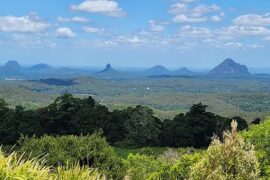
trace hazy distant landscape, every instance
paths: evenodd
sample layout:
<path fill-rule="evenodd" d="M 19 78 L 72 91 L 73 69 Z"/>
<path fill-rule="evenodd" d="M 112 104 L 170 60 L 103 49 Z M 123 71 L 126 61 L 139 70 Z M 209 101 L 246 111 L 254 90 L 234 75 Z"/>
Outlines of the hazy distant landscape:
<path fill-rule="evenodd" d="M 41 107 L 52 102 L 55 97 L 68 93 L 81 97 L 93 96 L 99 102 L 107 106 L 111 109 L 121 109 L 130 106 L 134 106 L 138 104 L 149 106 L 155 110 L 156 115 L 163 119 L 172 117 L 180 112 L 185 112 L 192 105 L 200 102 L 209 106 L 210 111 L 229 117 L 240 116 L 250 121 L 256 118 L 264 118 L 270 111 L 269 103 L 270 77 L 266 74 L 257 75 L 251 74 L 245 66 L 241 66 L 236 63 L 232 60 L 227 59 L 208 73 L 194 73 L 186 68 L 182 68 L 176 71 L 170 71 L 162 66 L 155 66 L 149 69 L 138 71 L 139 72 L 118 71 L 108 64 L 104 70 L 98 70 L 94 72 L 78 69 L 71 69 L 65 68 L 57 69 L 45 64 L 35 65 L 29 68 L 22 67 L 15 61 L 10 61 L 5 65 L 1 67 L 1 77 L 2 77 L 0 89 L 1 95 L 11 105 L 22 105 L 29 109 Z M 244 70 L 240 69 L 244 67 Z"/>

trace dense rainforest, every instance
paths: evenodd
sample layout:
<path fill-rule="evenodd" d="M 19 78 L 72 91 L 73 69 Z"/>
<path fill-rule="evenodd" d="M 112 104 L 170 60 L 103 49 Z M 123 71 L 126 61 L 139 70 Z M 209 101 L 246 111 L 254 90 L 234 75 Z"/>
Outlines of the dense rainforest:
<path fill-rule="evenodd" d="M 70 93 L 57 98 L 52 104 L 45 107 L 34 110 L 25 110 L 20 105 L 10 109 L 4 100 L 0 100 L 0 144 L 11 145 L 15 144 L 22 134 L 30 137 L 34 135 L 38 137 L 45 135 L 50 135 L 54 136 L 61 135 L 86 135 L 91 134 L 97 131 L 102 131 L 107 140 L 111 145 L 123 147 L 143 147 L 147 146 L 182 147 L 190 147 L 192 146 L 196 148 L 207 147 L 211 141 L 211 137 L 214 135 L 221 137 L 222 133 L 230 128 L 231 119 L 212 113 L 207 111 L 207 106 L 200 103 L 194 105 L 184 114 L 179 114 L 172 119 L 168 119 L 161 121 L 159 118 L 155 117 L 152 109 L 143 106 L 129 107 L 125 109 L 109 111 L 107 107 L 98 103 L 91 97 L 83 99 L 74 97 Z M 232 118 L 238 121 L 238 130 L 246 129 L 248 126 L 245 120 L 239 117 Z"/>

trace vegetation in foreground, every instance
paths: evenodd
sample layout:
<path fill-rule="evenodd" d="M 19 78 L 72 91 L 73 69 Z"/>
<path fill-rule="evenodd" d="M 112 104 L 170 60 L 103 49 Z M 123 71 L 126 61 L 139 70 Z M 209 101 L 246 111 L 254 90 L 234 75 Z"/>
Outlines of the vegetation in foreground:
<path fill-rule="evenodd" d="M 56 168 L 49 167 L 44 165 L 45 159 L 39 159 L 35 158 L 31 159 L 24 159 L 23 156 L 19 156 L 16 152 L 9 155 L 4 155 L 2 151 L 0 151 L 0 179 L 7 179 L 14 180 L 12 179 L 28 180 L 32 179 L 33 180 L 73 180 L 78 179 L 97 180 L 102 179 L 102 175 L 95 170 L 87 167 L 82 167 L 78 165 L 68 166 L 64 167 L 60 166 Z"/>
<path fill-rule="evenodd" d="M 128 155 L 127 159 L 121 159 L 123 164 L 115 169 L 111 169 L 111 171 L 103 171 L 101 167 L 104 167 L 102 163 L 94 165 L 88 164 L 80 164 L 80 158 L 88 158 L 88 160 L 94 160 L 102 162 L 101 158 L 109 159 L 112 164 L 120 161 L 115 159 L 114 151 L 104 140 L 98 133 L 85 137 L 64 136 L 64 137 L 51 137 L 50 141 L 45 141 L 46 137 L 39 139 L 35 138 L 31 138 L 24 142 L 28 149 L 23 155 L 14 152 L 9 155 L 4 155 L 1 151 L 0 156 L 0 175 L 1 179 L 53 179 L 105 179 L 123 179 L 123 178 L 135 180 L 156 179 L 170 179 L 172 180 L 181 179 L 208 180 L 206 179 L 238 180 L 243 179 L 247 180 L 262 179 L 269 177 L 264 175 L 260 170 L 267 164 L 259 164 L 258 156 L 257 152 L 250 143 L 249 137 L 245 141 L 242 137 L 242 133 L 238 134 L 236 129 L 237 123 L 233 121 L 231 131 L 224 132 L 222 141 L 215 136 L 207 150 L 196 150 L 188 149 L 180 151 L 175 149 L 168 149 L 162 155 L 154 156 L 152 151 L 148 148 L 143 149 L 140 153 Z M 32 152 L 38 152 L 42 154 L 48 150 L 47 147 L 51 150 L 53 143 L 57 148 L 42 158 L 30 158 Z M 63 157 L 66 159 L 66 163 L 59 165 L 54 164 L 50 166 L 51 158 L 55 159 Z M 83 140 L 90 139 L 89 146 L 72 146 L 75 142 Z M 77 163 L 68 163 L 75 162 L 73 154 L 76 150 L 79 155 L 77 157 Z M 59 149 L 59 144 L 63 145 L 63 138 L 66 140 L 63 147 Z M 113 177 L 110 174 L 115 172 L 120 175 Z M 251 126 L 257 128 L 265 125 L 264 124 Z M 104 153 L 109 148 L 111 153 Z M 104 148 L 90 148 L 95 146 Z M 71 147 L 77 149 L 72 151 Z M 20 151 L 25 151 L 23 147 Z M 121 176 L 119 172 L 123 172 Z M 33 146 L 33 143 L 38 146 Z"/>
<path fill-rule="evenodd" d="M 37 157 L 41 155 L 45 155 L 46 160 L 45 165 L 57 167 L 60 166 L 67 166 L 70 164 L 75 164 L 79 163 L 80 166 L 88 166 L 99 170 L 103 174 L 112 179 L 123 179 L 126 170 L 124 164 L 120 158 L 116 154 L 112 147 L 111 148 L 104 138 L 102 137 L 100 133 L 94 133 L 93 135 L 81 136 L 60 136 L 56 137 L 46 136 L 40 138 L 32 137 L 34 138 L 22 137 L 19 141 L 20 148 L 19 152 L 25 156 L 31 159 Z"/>
<path fill-rule="evenodd" d="M 162 121 L 153 115 L 153 111 L 149 108 L 141 106 L 120 110 L 110 111 L 104 106 L 97 103 L 92 98 L 80 99 L 67 94 L 56 99 L 54 103 L 46 107 L 36 110 L 25 110 L 19 106 L 14 109 L 9 108 L 3 100 L 0 104 L 0 129 L 1 143 L 17 141 L 16 152 L 4 155 L 1 151 L 0 172 L 3 177 L 13 179 L 97 179 L 103 178 L 120 180 L 125 178 L 137 180 L 153 179 L 197 179 L 220 179 L 224 180 L 235 179 L 267 179 L 270 175 L 270 165 L 269 120 L 262 122 L 258 119 L 249 127 L 244 119 L 237 117 L 230 127 L 231 119 L 226 118 L 207 111 L 205 105 L 199 104 L 194 104 L 186 114 L 180 114 L 171 120 Z M 128 152 L 120 147 L 136 148 Z M 238 134 L 236 130 L 236 120 L 238 124 L 238 129 L 244 131 Z M 207 150 L 201 149 L 193 149 L 199 147 L 208 148 Z M 157 148 L 147 148 L 148 144 Z M 138 151 L 137 147 L 143 147 Z M 111 145 L 118 147 L 114 149 Z"/>

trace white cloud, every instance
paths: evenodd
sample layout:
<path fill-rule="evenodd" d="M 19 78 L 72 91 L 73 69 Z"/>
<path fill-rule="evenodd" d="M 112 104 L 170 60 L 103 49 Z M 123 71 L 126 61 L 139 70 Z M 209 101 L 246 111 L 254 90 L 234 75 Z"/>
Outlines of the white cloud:
<path fill-rule="evenodd" d="M 70 28 L 65 27 L 61 27 L 61 28 L 56 29 L 56 35 L 57 37 L 66 38 L 72 38 L 76 37 L 76 34 L 73 32 L 72 31 Z"/>
<path fill-rule="evenodd" d="M 13 44 L 17 46 L 29 47 L 33 47 L 35 48 L 39 46 L 54 47 L 55 47 L 55 44 L 47 40 L 48 39 L 40 36 L 35 36 L 31 34 L 12 34 L 11 39 Z"/>
<path fill-rule="evenodd" d="M 248 26 L 269 26 L 270 24 L 270 13 L 267 13 L 263 15 L 252 14 L 248 14 L 240 16 L 234 19 L 233 22 L 234 24 Z"/>
<path fill-rule="evenodd" d="M 135 44 L 144 42 L 145 41 L 141 39 L 137 36 L 132 36 L 134 37 L 128 37 L 127 40 L 129 43 L 135 43 Z"/>
<path fill-rule="evenodd" d="M 224 44 L 225 47 L 234 48 L 242 48 L 243 46 L 243 44 L 239 42 L 229 42 Z"/>
<path fill-rule="evenodd" d="M 172 5 L 170 10 L 169 11 L 170 13 L 175 14 L 182 13 L 186 13 L 188 10 L 188 6 L 186 4 L 182 3 L 177 3 Z"/>
<path fill-rule="evenodd" d="M 220 22 L 222 20 L 221 17 L 214 15 L 216 16 L 212 16 L 211 19 L 213 22 Z"/>
<path fill-rule="evenodd" d="M 172 21 L 176 23 L 192 23 L 203 22 L 207 21 L 207 17 L 188 17 L 187 15 L 183 14 L 179 14 L 175 16 Z"/>
<path fill-rule="evenodd" d="M 255 44 L 250 44 L 252 45 L 247 45 L 247 48 L 256 49 L 260 48 L 264 48 L 264 46 L 263 45 Z"/>
<path fill-rule="evenodd" d="M 197 6 L 191 11 L 192 16 L 196 17 L 200 17 L 204 15 L 205 14 L 212 12 L 215 12 L 220 11 L 220 7 L 217 7 L 219 6 L 212 4 L 214 5 L 206 5 L 202 4 Z"/>
<path fill-rule="evenodd" d="M 253 26 L 249 27 L 243 26 L 233 25 L 235 26 L 224 27 L 226 28 L 221 28 L 217 33 L 222 35 L 239 36 L 248 36 L 246 35 L 255 36 L 259 36 L 270 35 L 270 30 L 268 28 L 262 27 Z"/>
<path fill-rule="evenodd" d="M 118 46 L 118 43 L 111 41 L 105 41 L 104 43 L 106 47 L 114 47 Z"/>
<path fill-rule="evenodd" d="M 69 22 L 84 23 L 90 22 L 89 21 L 89 19 L 82 17 L 71 17 L 73 18 L 63 17 L 59 16 L 58 18 L 57 16 L 57 21 L 62 23 Z"/>
<path fill-rule="evenodd" d="M 92 13 L 100 13 L 109 16 L 113 16 L 117 17 L 124 16 L 125 14 L 116 1 L 110 0 L 87 0 L 77 5 L 71 5 L 71 10 L 76 11 L 84 11 Z"/>
<path fill-rule="evenodd" d="M 154 32 L 161 32 L 165 31 L 165 28 L 164 23 L 159 23 L 153 20 L 150 20 L 149 22 L 150 26 L 150 30 Z"/>
<path fill-rule="evenodd" d="M 193 8 L 189 8 L 187 4 L 183 2 L 179 2 L 181 3 L 176 3 L 172 5 L 169 11 L 171 14 L 175 14 L 172 21 L 176 23 L 196 23 L 203 22 L 207 21 L 209 18 L 214 22 L 221 21 L 221 17 L 225 14 L 220 13 L 221 9 L 220 7 L 214 4 L 210 5 L 201 4 L 196 6 Z M 209 16 L 209 15 L 212 15 L 211 19 Z"/>
<path fill-rule="evenodd" d="M 94 27 L 87 26 L 89 27 L 85 27 L 81 28 L 86 32 L 91 33 L 101 33 L 105 31 L 105 30 L 100 28 Z"/>
<path fill-rule="evenodd" d="M 0 18 L 0 31 L 9 32 L 13 32 L 32 33 L 42 32 L 44 31 L 51 27 L 51 26 L 49 23 L 42 21 L 40 17 L 36 16 L 23 16 L 19 17 L 15 16 L 3 16 L 1 17 Z"/>
<path fill-rule="evenodd" d="M 184 26 L 180 29 L 179 36 L 188 37 L 188 38 L 191 37 L 209 37 L 213 35 L 211 31 L 209 29 L 200 27 L 194 27 L 186 25 L 187 26 Z"/>
<path fill-rule="evenodd" d="M 86 18 L 82 17 L 73 17 L 72 20 L 74 22 L 76 22 L 85 23 L 90 21 Z"/>
<path fill-rule="evenodd" d="M 57 20 L 60 22 L 74 22 L 81 23 L 85 23 L 89 22 L 89 19 L 82 17 L 75 17 L 69 18 L 61 17 L 57 17 Z"/>
<path fill-rule="evenodd" d="M 259 44 L 246 44 L 248 45 L 238 42 L 228 42 L 224 44 L 224 47 L 234 48 L 243 49 L 253 49 L 264 48 L 264 46 Z"/>
<path fill-rule="evenodd" d="M 125 35 L 121 36 L 118 36 L 116 40 L 117 42 L 122 43 L 126 43 L 136 45 L 138 45 L 146 42 L 146 40 L 141 38 L 136 35 Z"/>

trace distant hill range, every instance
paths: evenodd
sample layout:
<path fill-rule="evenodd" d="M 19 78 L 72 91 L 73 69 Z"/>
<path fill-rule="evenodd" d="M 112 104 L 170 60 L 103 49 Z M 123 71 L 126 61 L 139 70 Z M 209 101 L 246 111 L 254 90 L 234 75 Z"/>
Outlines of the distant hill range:
<path fill-rule="evenodd" d="M 210 76 L 245 76 L 250 75 L 250 73 L 248 69 L 245 65 L 242 65 L 229 58 L 227 59 L 226 59 L 220 64 L 212 70 L 209 73 Z"/>
<path fill-rule="evenodd" d="M 29 70 L 34 71 L 41 71 L 54 69 L 54 68 L 46 64 L 45 64 L 39 63 L 41 64 L 37 64 L 29 68 Z"/>
<path fill-rule="evenodd" d="M 205 75 L 205 73 L 195 73 L 191 71 L 185 67 L 179 69 L 175 71 L 171 71 L 161 65 L 157 65 L 150 68 L 142 71 L 130 72 L 124 72 L 116 70 L 112 68 L 111 64 L 106 65 L 105 69 L 99 71 L 95 71 L 89 69 L 69 68 L 66 67 L 58 68 L 53 67 L 47 64 L 37 64 L 30 67 L 22 67 L 17 61 L 11 60 L 4 65 L 0 67 L 0 78 L 30 79 L 47 79 L 51 80 L 47 83 L 55 82 L 55 79 L 48 79 L 51 78 L 68 78 L 78 76 L 89 76 L 97 78 L 106 79 L 132 79 L 144 76 L 153 76 L 157 77 L 162 76 L 162 77 L 173 76 L 186 76 L 201 75 Z M 231 59 L 226 59 L 220 64 L 207 74 L 214 77 L 218 76 L 245 76 L 250 75 L 248 68 L 244 65 L 239 64 Z M 60 84 L 64 82 L 58 82 L 55 84 Z"/>
<path fill-rule="evenodd" d="M 192 75 L 195 73 L 191 71 L 187 68 L 185 67 L 184 67 L 182 68 L 181 68 L 173 72 L 174 75 Z"/>
<path fill-rule="evenodd" d="M 62 67 L 64 68 L 55 68 L 49 65 L 45 64 L 37 64 L 30 67 L 22 67 L 17 61 L 11 60 L 1 67 L 0 68 L 0 77 L 5 78 L 19 78 L 34 79 L 49 78 L 58 77 L 75 76 L 80 75 L 91 74 L 91 72 L 83 69 L 68 68 Z"/>
<path fill-rule="evenodd" d="M 167 75 L 171 75 L 171 72 L 163 66 L 159 65 L 157 65 L 155 66 L 150 68 L 144 71 L 146 72 L 143 72 L 143 75 L 152 76 L 156 76 Z"/>
<path fill-rule="evenodd" d="M 152 76 L 178 76 L 189 75 L 193 75 L 194 73 L 185 67 L 179 69 L 175 71 L 171 71 L 166 68 L 165 67 L 160 65 L 157 65 L 153 67 L 148 69 L 143 72 L 143 75 Z"/>

